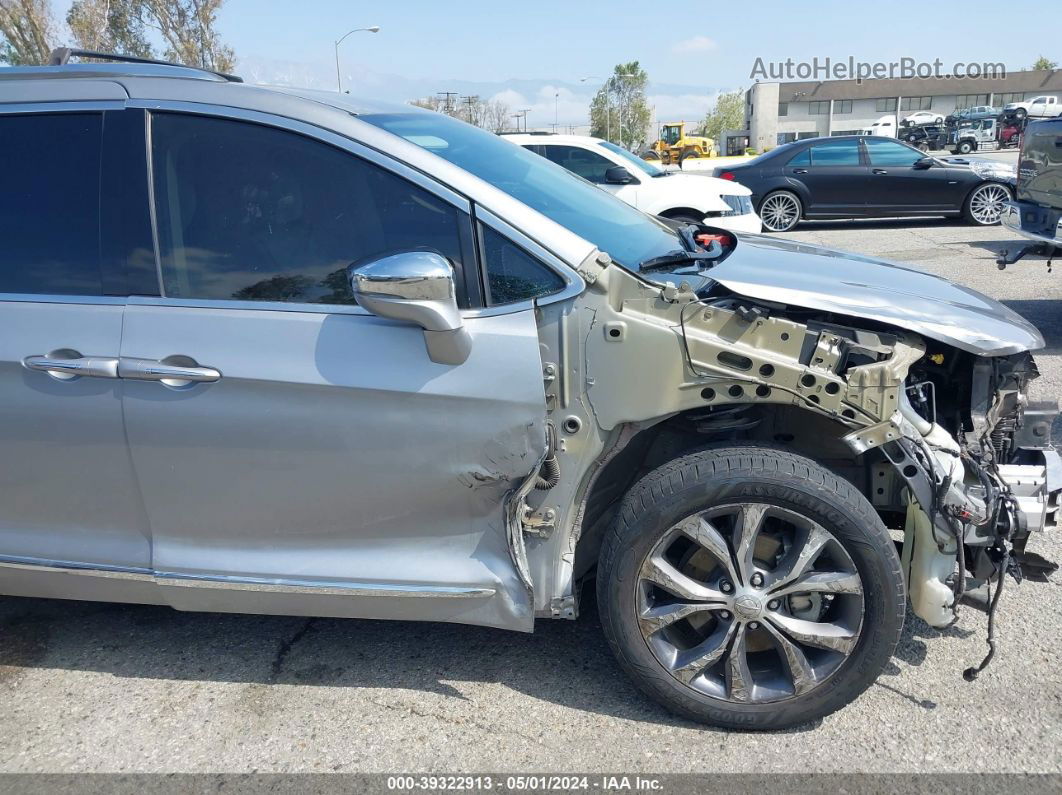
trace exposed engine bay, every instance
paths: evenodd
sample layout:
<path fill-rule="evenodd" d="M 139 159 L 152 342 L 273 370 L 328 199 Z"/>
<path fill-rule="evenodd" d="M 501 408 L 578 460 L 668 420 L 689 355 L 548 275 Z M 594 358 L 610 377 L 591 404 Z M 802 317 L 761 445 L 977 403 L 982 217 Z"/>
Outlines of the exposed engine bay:
<path fill-rule="evenodd" d="M 989 654 L 979 667 L 966 670 L 969 680 L 991 659 L 994 647 L 994 615 L 1006 576 L 1043 578 L 1056 567 L 1025 550 L 1030 534 L 1057 526 L 1062 485 L 1062 463 L 1050 444 L 1050 430 L 1058 405 L 1029 403 L 1028 387 L 1038 374 L 1030 352 L 984 356 L 884 322 L 743 296 L 712 280 L 695 287 L 669 273 L 668 285 L 650 285 L 599 256 L 580 271 L 592 289 L 603 297 L 584 340 L 588 400 L 598 424 L 607 431 L 668 413 L 657 429 L 655 445 L 675 450 L 718 441 L 750 440 L 785 446 L 822 463 L 858 486 L 896 536 L 913 611 L 933 627 L 945 627 L 958 620 L 960 604 L 973 605 L 989 613 Z M 632 355 L 644 364 L 636 385 L 629 378 Z M 661 355 L 677 343 L 678 358 Z"/>

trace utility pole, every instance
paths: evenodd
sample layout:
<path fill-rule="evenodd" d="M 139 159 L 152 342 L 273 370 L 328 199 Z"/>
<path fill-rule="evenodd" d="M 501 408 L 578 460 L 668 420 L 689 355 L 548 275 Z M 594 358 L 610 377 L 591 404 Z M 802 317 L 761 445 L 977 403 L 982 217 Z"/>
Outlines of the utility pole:
<path fill-rule="evenodd" d="M 445 92 L 436 92 L 437 95 L 444 98 L 444 111 L 447 115 L 454 116 L 454 98 L 458 96 L 458 92 L 443 91 Z"/>
<path fill-rule="evenodd" d="M 523 120 L 523 131 L 527 133 L 527 115 L 530 109 L 521 109 L 520 113 L 521 113 Z"/>
<path fill-rule="evenodd" d="M 478 123 L 474 116 L 474 111 L 476 106 L 480 99 L 478 95 L 473 95 L 469 96 L 460 97 L 465 102 L 468 116 L 467 121 L 471 124 L 476 124 Z"/>

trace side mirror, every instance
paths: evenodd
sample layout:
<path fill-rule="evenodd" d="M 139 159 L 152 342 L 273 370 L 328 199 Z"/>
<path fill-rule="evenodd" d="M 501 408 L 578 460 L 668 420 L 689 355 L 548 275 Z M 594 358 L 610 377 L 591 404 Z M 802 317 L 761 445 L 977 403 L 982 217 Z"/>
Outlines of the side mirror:
<path fill-rule="evenodd" d="M 930 168 L 934 165 L 935 161 L 933 157 L 927 157 L 923 157 L 913 163 L 913 169 L 926 169 Z"/>
<path fill-rule="evenodd" d="M 609 184 L 627 184 L 633 181 L 633 177 L 625 167 L 621 166 L 614 166 L 608 168 L 605 173 L 605 182 Z"/>
<path fill-rule="evenodd" d="M 358 304 L 376 316 L 412 323 L 422 328 L 429 358 L 436 363 L 458 365 L 467 360 L 471 350 L 471 336 L 464 326 L 457 304 L 453 270 L 448 261 L 439 254 L 422 251 L 412 251 L 389 255 L 352 269 L 350 273 L 351 287 Z"/>

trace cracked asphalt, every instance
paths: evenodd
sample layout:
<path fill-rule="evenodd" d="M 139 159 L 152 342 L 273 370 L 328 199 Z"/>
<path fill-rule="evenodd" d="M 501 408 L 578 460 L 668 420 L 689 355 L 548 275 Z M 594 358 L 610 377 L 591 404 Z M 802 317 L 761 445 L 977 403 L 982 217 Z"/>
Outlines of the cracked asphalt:
<path fill-rule="evenodd" d="M 1062 772 L 1062 676 L 1059 671 L 1062 589 L 1057 574 L 1050 583 L 1009 583 L 999 611 L 999 650 L 995 661 L 974 684 L 962 681 L 962 669 L 979 661 L 985 651 L 985 616 L 967 608 L 959 625 L 942 633 L 909 616 L 901 644 L 880 680 L 850 707 L 815 723 L 777 734 L 741 734 L 712 730 L 675 718 L 645 699 L 618 671 L 601 636 L 592 600 L 577 621 L 541 621 L 533 635 L 454 625 L 181 613 L 158 607 L 0 598 L 0 772 L 500 772 L 932 772 Z M 1035 393 L 1054 399 L 1062 393 L 1062 273 L 1048 274 L 1043 259 L 1029 258 L 1000 273 L 993 261 L 996 251 L 1015 242 L 1005 230 L 937 220 L 814 223 L 799 228 L 790 237 L 921 265 L 1000 299 L 1035 322 L 1047 340 Z M 1062 538 L 1038 537 L 1029 547 L 1051 559 L 1062 560 Z"/>

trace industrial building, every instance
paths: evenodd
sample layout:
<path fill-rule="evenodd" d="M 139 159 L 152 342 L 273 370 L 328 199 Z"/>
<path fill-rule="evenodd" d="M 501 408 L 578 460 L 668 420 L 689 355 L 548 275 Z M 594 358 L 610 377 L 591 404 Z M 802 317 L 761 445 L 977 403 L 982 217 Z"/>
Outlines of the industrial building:
<path fill-rule="evenodd" d="M 924 109 L 945 116 L 958 109 L 980 105 L 1002 106 L 1008 103 L 1045 95 L 1062 98 L 1062 69 L 1012 72 L 1003 77 L 981 78 L 910 78 L 785 82 L 756 82 L 746 92 L 745 129 L 724 131 L 721 147 L 724 154 L 741 154 L 747 147 L 759 152 L 795 140 L 820 136 L 858 134 L 884 115 L 895 115 L 898 121 L 908 114 Z"/>

